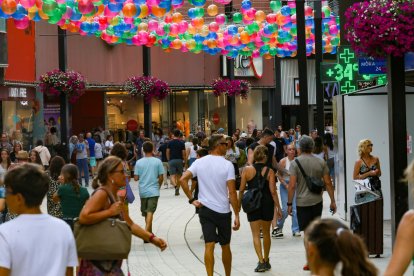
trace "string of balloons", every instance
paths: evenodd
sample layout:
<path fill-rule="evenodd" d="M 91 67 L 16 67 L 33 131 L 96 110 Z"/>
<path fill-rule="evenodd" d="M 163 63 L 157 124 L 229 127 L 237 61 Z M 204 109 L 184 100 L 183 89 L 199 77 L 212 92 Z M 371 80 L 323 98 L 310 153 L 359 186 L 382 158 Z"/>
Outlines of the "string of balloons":
<path fill-rule="evenodd" d="M 279 57 L 295 57 L 297 53 L 297 29 L 296 4 L 293 0 L 284 5 L 278 0 L 271 0 L 266 9 L 255 9 L 251 0 L 243 0 L 236 11 L 228 15 L 221 12 L 224 5 L 229 4 L 232 0 L 214 0 L 208 7 L 205 0 L 188 0 L 189 4 L 183 0 L 1 0 L 0 18 L 13 18 L 15 25 L 18 29 L 26 29 L 32 21 L 46 20 L 49 24 L 55 24 L 68 31 L 86 36 L 96 36 L 111 44 L 124 44 L 150 47 L 157 46 L 168 52 L 172 50 L 178 50 L 183 52 L 200 53 L 204 52 L 213 55 L 219 54 L 234 58 L 238 55 L 257 57 L 262 56 L 266 58 Z M 323 52 L 335 54 L 339 43 L 339 19 L 324 2 L 322 8 L 322 22 Z M 308 56 L 315 52 L 314 10 L 309 6 L 305 6 L 306 52 Z M 265 4 L 260 2 L 262 8 Z"/>

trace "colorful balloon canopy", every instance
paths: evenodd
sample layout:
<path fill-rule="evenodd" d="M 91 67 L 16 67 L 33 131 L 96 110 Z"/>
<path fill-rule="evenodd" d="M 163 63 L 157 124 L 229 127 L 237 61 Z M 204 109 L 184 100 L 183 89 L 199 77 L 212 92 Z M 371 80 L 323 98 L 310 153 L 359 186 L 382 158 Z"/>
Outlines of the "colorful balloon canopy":
<path fill-rule="evenodd" d="M 189 4 L 181 0 L 1 0 L 0 18 L 13 18 L 17 28 L 24 29 L 29 26 L 30 20 L 34 21 L 45 20 L 51 24 L 57 24 L 63 29 L 83 35 L 100 37 L 108 43 L 113 44 L 144 45 L 148 47 L 158 46 L 168 52 L 172 49 L 188 52 L 197 53 L 205 52 L 212 55 L 219 54 L 234 58 L 239 54 L 247 56 L 270 58 L 274 56 L 283 57 L 294 57 L 297 53 L 297 39 L 296 6 L 295 1 L 289 1 L 283 6 L 281 1 L 277 0 L 270 1 L 269 6 L 262 10 L 256 10 L 251 0 L 242 0 L 239 11 L 227 16 L 219 11 L 225 12 L 223 6 L 232 0 L 216 0 L 207 6 L 206 0 L 188 0 Z M 322 13 L 323 53 L 335 53 L 339 44 L 339 17 L 335 15 L 327 5 L 323 2 Z M 314 45 L 315 38 L 313 9 L 307 5 L 305 9 L 306 39 L 306 51 L 309 56 L 315 52 Z"/>

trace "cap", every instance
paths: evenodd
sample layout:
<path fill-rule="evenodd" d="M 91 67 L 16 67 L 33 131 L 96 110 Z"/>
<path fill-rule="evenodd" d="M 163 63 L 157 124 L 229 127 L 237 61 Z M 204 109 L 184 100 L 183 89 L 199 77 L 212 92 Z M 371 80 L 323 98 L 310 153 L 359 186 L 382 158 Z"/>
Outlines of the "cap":
<path fill-rule="evenodd" d="M 217 131 L 217 133 L 222 134 L 224 133 L 224 129 L 223 128 L 219 128 Z"/>
<path fill-rule="evenodd" d="M 243 132 L 240 136 L 240 138 L 247 138 L 248 137 L 247 133 L 245 133 Z"/>

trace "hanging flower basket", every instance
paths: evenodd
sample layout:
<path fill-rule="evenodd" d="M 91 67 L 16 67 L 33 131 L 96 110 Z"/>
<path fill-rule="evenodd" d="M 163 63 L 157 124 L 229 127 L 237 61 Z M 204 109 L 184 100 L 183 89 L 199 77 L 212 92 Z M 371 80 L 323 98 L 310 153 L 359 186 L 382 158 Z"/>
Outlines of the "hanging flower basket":
<path fill-rule="evenodd" d="M 346 38 L 357 53 L 363 53 L 370 56 L 383 57 L 387 55 L 398 56 L 402 56 L 406 53 L 414 50 L 414 0 L 401 0 L 397 1 L 387 0 L 370 0 L 356 3 L 347 9 L 345 14 L 347 21 L 344 27 L 346 31 Z"/>
<path fill-rule="evenodd" d="M 63 93 L 67 95 L 70 103 L 75 103 L 85 92 L 86 82 L 84 76 L 79 73 L 74 71 L 69 71 L 65 72 L 55 69 L 57 70 L 50 71 L 40 76 L 40 82 L 39 86 L 42 93 L 49 93 L 55 95 L 59 95 Z"/>
<path fill-rule="evenodd" d="M 135 76 L 129 78 L 124 85 L 124 89 L 129 92 L 132 97 L 140 96 L 144 97 L 144 101 L 147 103 L 151 103 L 152 99 L 156 99 L 157 101 L 161 101 L 167 97 L 171 90 L 167 83 L 157 78 L 150 76 L 141 76 L 139 77 Z"/>
<path fill-rule="evenodd" d="M 246 99 L 248 94 L 250 91 L 250 84 L 248 81 L 244 80 L 238 80 L 222 79 L 218 79 L 213 81 L 212 86 L 214 95 L 217 97 L 223 94 L 225 94 L 229 96 L 239 96 L 244 99 Z"/>

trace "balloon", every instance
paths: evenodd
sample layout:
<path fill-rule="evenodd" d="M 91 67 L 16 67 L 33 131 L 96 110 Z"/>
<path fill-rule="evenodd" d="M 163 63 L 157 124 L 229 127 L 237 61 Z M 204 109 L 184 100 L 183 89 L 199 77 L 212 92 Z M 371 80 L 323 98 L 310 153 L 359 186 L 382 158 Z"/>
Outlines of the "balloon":
<path fill-rule="evenodd" d="M 173 12 L 172 18 L 172 22 L 176 23 L 180 23 L 181 22 L 183 17 L 181 13 L 177 12 L 175 12 L 174 14 Z"/>
<path fill-rule="evenodd" d="M 313 9 L 309 6 L 305 6 L 305 16 L 309 17 L 313 16 Z"/>
<path fill-rule="evenodd" d="M 219 29 L 219 25 L 215 22 L 211 22 L 209 25 L 209 30 L 212 32 L 217 32 Z"/>
<path fill-rule="evenodd" d="M 137 14 L 137 9 L 134 3 L 126 3 L 122 9 L 122 12 L 125 17 L 130 17 L 128 18 L 135 17 Z"/>
<path fill-rule="evenodd" d="M 220 25 L 224 24 L 226 20 L 226 16 L 224 14 L 220 14 L 215 17 L 215 21 Z M 13 0 L 8 0 L 11 1 Z"/>
<path fill-rule="evenodd" d="M 34 6 L 35 6 L 35 0 L 20 0 L 20 4 L 26 9 L 28 9 Z"/>
<path fill-rule="evenodd" d="M 242 9 L 247 10 L 249 10 L 252 6 L 252 5 L 251 1 L 247 0 L 243 0 L 241 4 Z"/>
<path fill-rule="evenodd" d="M 291 8 L 288 6 L 283 6 L 280 11 L 283 16 L 289 16 L 291 12 Z"/>
<path fill-rule="evenodd" d="M 94 6 L 91 0 L 78 0 L 78 9 L 81 14 L 87 14 L 91 13 L 94 9 Z"/>
<path fill-rule="evenodd" d="M 236 23 L 240 23 L 242 21 L 243 17 L 241 13 L 237 12 L 233 14 L 233 22 Z"/>
<path fill-rule="evenodd" d="M 261 22 L 265 20 L 266 16 L 264 12 L 260 10 L 258 11 L 256 11 L 255 15 L 255 19 L 257 22 Z"/>
<path fill-rule="evenodd" d="M 207 14 L 210 16 L 216 16 L 218 13 L 218 7 L 216 5 L 212 4 L 208 6 L 207 9 Z"/>
<path fill-rule="evenodd" d="M 28 17 L 26 16 L 25 16 L 20 20 L 16 20 L 15 18 L 14 23 L 16 28 L 19 29 L 25 29 L 30 25 L 30 21 Z"/>
<path fill-rule="evenodd" d="M 250 38 L 249 34 L 246 31 L 242 31 L 240 34 L 240 41 L 244 44 L 246 44 L 250 42 Z"/>
<path fill-rule="evenodd" d="M 281 1 L 277 0 L 276 1 L 274 0 L 270 2 L 270 8 L 275 12 L 279 11 L 281 9 L 282 5 Z"/>

